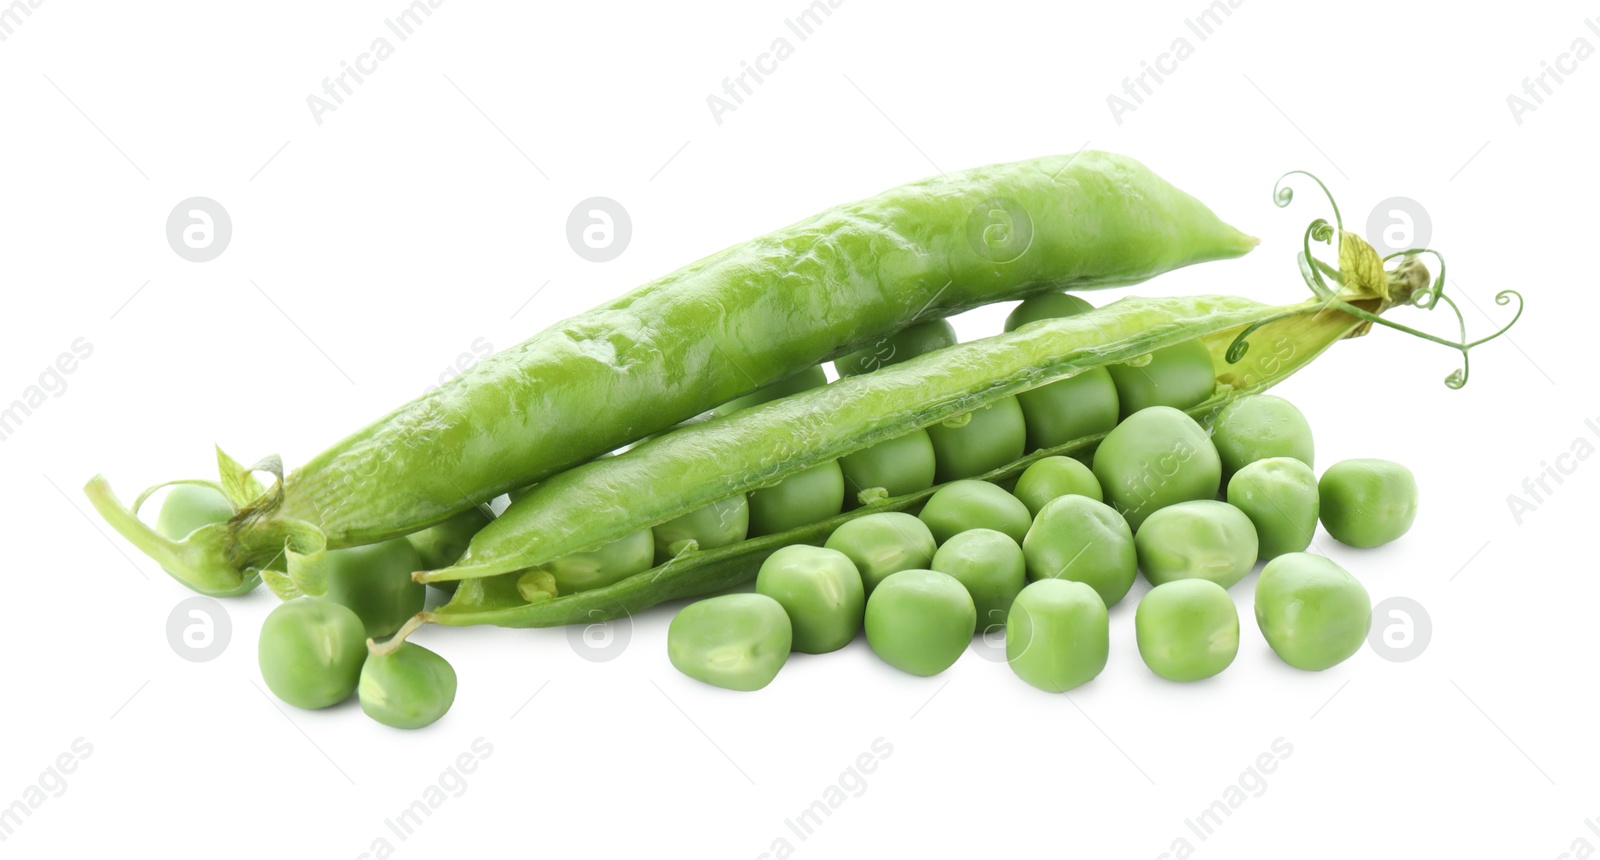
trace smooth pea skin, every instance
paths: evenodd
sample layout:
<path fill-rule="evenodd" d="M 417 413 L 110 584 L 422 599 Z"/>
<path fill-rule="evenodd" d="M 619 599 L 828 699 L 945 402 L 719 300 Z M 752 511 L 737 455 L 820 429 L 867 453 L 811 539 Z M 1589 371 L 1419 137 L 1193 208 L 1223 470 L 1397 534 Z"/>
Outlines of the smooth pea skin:
<path fill-rule="evenodd" d="M 651 568 L 655 553 L 654 537 L 651 529 L 641 529 L 594 550 L 570 554 L 539 566 L 539 570 L 549 573 L 559 595 L 603 587 Z"/>
<path fill-rule="evenodd" d="M 1082 495 L 1098 501 L 1104 501 L 1102 488 L 1090 468 L 1079 460 L 1063 456 L 1053 456 L 1043 458 L 1029 466 L 1018 479 L 1012 492 L 1035 516 L 1048 502 L 1065 495 Z"/>
<path fill-rule="evenodd" d="M 1319 515 L 1318 483 L 1311 467 L 1300 460 L 1288 457 L 1273 457 L 1252 462 L 1236 472 L 1227 484 L 1227 501 L 1245 514 L 1255 526 L 1258 538 L 1260 559 L 1269 560 L 1285 553 L 1303 551 L 1308 548 L 1314 535 Z"/>
<path fill-rule="evenodd" d="M 811 524 L 838 515 L 842 509 L 845 492 L 844 478 L 838 461 L 828 461 L 786 478 L 774 486 L 753 490 L 748 497 L 750 537 L 768 535 Z"/>
<path fill-rule="evenodd" d="M 229 520 L 234 512 L 226 497 L 220 492 L 207 486 L 191 484 L 175 484 L 168 490 L 158 513 L 155 528 L 158 533 L 171 540 L 181 540 L 197 529 Z M 207 591 L 201 592 L 213 597 L 236 596 L 252 591 L 260 581 L 259 572 L 244 577 L 238 586 L 220 591 Z M 184 582 L 191 588 L 196 588 L 192 583 Z"/>
<path fill-rule="evenodd" d="M 867 599 L 864 624 L 868 643 L 877 655 L 892 666 L 914 675 L 927 676 L 938 674 L 953 665 L 970 644 L 976 630 L 977 616 L 974 601 L 965 587 L 949 574 L 923 569 L 900 571 L 885 578 Z"/>
<path fill-rule="evenodd" d="M 974 602 L 980 632 L 1003 627 L 1012 602 L 1027 582 L 1024 555 L 1016 541 L 1001 532 L 980 528 L 961 532 L 948 539 L 934 554 L 931 569 L 954 577 L 966 588 Z"/>
<path fill-rule="evenodd" d="M 435 570 L 450 566 L 460 559 L 465 552 L 473 536 L 494 519 L 481 507 L 476 506 L 434 526 L 406 537 L 416 550 L 424 570 Z"/>
<path fill-rule="evenodd" d="M 936 463 L 934 448 L 926 430 L 920 429 L 845 456 L 838 461 L 845 483 L 844 508 L 848 510 L 870 502 L 917 492 L 932 487 L 935 481 Z"/>
<path fill-rule="evenodd" d="M 1203 402 L 1214 393 L 1216 385 L 1215 370 L 1210 352 L 1200 340 L 1188 340 L 1153 352 L 1132 362 L 1112 365 L 1108 368 L 1117 390 L 1120 412 L 1124 419 L 1144 409 L 1154 406 L 1166 406 L 1184 410 Z"/>
<path fill-rule="evenodd" d="M 1049 448 L 1108 431 L 1116 425 L 1120 415 L 1117 388 L 1106 367 L 1094 367 L 1075 375 L 1019 394 L 1018 399 L 1025 418 L 1028 451 Z M 1008 332 L 1037 320 L 1073 316 L 1093 309 L 1093 305 L 1071 294 L 1056 292 L 1032 297 L 1019 304 L 1006 319 L 1004 330 Z"/>
<path fill-rule="evenodd" d="M 1023 413 L 1016 397 L 1005 397 L 979 409 L 926 428 L 935 452 L 937 482 L 945 482 L 978 476 L 1011 463 L 1020 458 L 1025 451 L 1026 427 Z"/>
<path fill-rule="evenodd" d="M 777 601 L 787 613 L 792 626 L 792 649 L 804 653 L 820 654 L 837 650 L 852 641 L 862 625 L 866 597 L 860 573 L 849 557 L 836 550 L 806 545 L 791 545 L 777 550 L 761 565 L 756 582 L 756 591 Z"/>
<path fill-rule="evenodd" d="M 1241 511 L 1229 503 L 1213 500 L 1195 500 L 1165 507 L 1147 518 L 1135 536 L 1138 564 L 1153 585 L 1188 579 L 1205 579 L 1228 589 L 1249 573 L 1258 558 L 1258 540 L 1253 522 Z"/>
<path fill-rule="evenodd" d="M 711 685 L 738 691 L 753 691 L 765 687 L 785 664 L 792 646 L 792 624 L 782 605 L 766 594 L 736 593 L 696 601 L 678 612 L 670 624 L 668 632 L 668 652 L 670 661 L 683 674 Z"/>
<path fill-rule="evenodd" d="M 1219 413 L 1213 425 L 1212 439 L 1221 459 L 1225 481 L 1248 464 L 1263 459 L 1279 457 L 1293 458 L 1314 467 L 1314 445 L 1311 428 L 1301 411 L 1286 399 L 1270 395 L 1247 395 L 1231 402 Z"/>
<path fill-rule="evenodd" d="M 902 362 L 923 354 L 954 345 L 957 341 L 955 330 L 948 321 L 941 318 L 913 324 L 891 335 L 878 339 L 866 347 L 834 360 L 835 369 L 840 377 L 856 376 L 884 367 Z"/>
<path fill-rule="evenodd" d="M 1093 455 L 1093 470 L 1109 502 L 1126 517 L 1132 529 L 1137 530 L 1148 516 L 1167 505 L 1198 499 L 1215 499 L 1221 486 L 1221 462 L 1215 447 L 1203 428 L 1186 413 L 1170 406 L 1154 406 L 1129 416 L 1106 436 Z"/>
<path fill-rule="evenodd" d="M 826 385 L 828 380 L 822 366 L 817 365 L 785 379 L 744 396 L 728 402 L 712 410 L 710 415 L 717 417 L 731 414 L 738 411 L 797 393 Z"/>
<path fill-rule="evenodd" d="M 362 710 L 375 721 L 394 728 L 417 729 L 434 723 L 448 712 L 456 695 L 457 677 L 453 667 L 440 655 L 415 643 L 405 642 L 388 654 L 369 654 L 361 671 L 357 693 Z"/>
<path fill-rule="evenodd" d="M 1177 682 L 1195 681 L 1215 676 L 1232 664 L 1238 652 L 1240 626 L 1236 606 L 1224 587 L 1204 579 L 1188 579 L 1159 584 L 1142 598 L 1135 613 L 1136 640 L 1140 654 L 1147 666 L 1160 677 Z"/>
<path fill-rule="evenodd" d="M 1356 578 L 1327 558 L 1307 553 L 1288 553 L 1268 562 L 1260 575 L 1255 592 L 1255 613 L 1259 627 L 1270 647 L 1290 666 L 1316 672 L 1336 665 L 1357 652 L 1370 632 L 1371 604 L 1368 592 Z"/>
<path fill-rule="evenodd" d="M 730 497 L 691 512 L 653 528 L 657 564 L 664 563 L 689 548 L 689 542 L 693 541 L 697 550 L 708 550 L 746 540 L 749 532 L 750 512 L 747 498 L 743 494 Z"/>
<path fill-rule="evenodd" d="M 303 709 L 320 709 L 345 701 L 356 689 L 367 654 L 367 634 L 361 619 L 347 607 L 331 601 L 313 598 L 297 598 L 277 606 L 263 622 L 258 643 L 258 657 L 261 674 L 268 688 L 284 702 Z"/>
<path fill-rule="evenodd" d="M 917 517 L 901 512 L 884 512 L 859 517 L 843 524 L 826 540 L 825 547 L 842 552 L 854 563 L 860 574 L 865 592 L 870 595 L 883 580 L 892 574 L 903 570 L 928 568 L 936 549 L 936 541 L 928 526 Z"/>
<path fill-rule="evenodd" d="M 1035 519 L 1022 544 L 1028 575 L 1031 580 L 1060 579 L 1080 582 L 1092 587 L 1105 607 L 1113 606 L 1128 593 L 1137 575 L 1135 537 L 1124 518 L 1109 506 L 1084 496 L 1071 495 L 1058 498 L 1046 504 Z"/>
<path fill-rule="evenodd" d="M 396 632 L 405 621 L 422 611 L 426 597 L 426 586 L 412 580 L 412 573 L 422 569 L 422 562 L 415 548 L 403 537 L 374 544 L 327 551 L 327 599 L 351 608 L 365 625 L 367 637 L 384 638 Z"/>
<path fill-rule="evenodd" d="M 929 498 L 919 515 L 937 542 L 943 543 L 960 532 L 976 528 L 986 528 L 1001 532 L 1019 543 L 1027 535 L 1032 518 L 1026 506 L 1014 496 L 996 485 L 979 480 L 957 480 L 942 487 Z"/>
<path fill-rule="evenodd" d="M 1418 507 L 1418 488 L 1412 472 L 1401 464 L 1381 459 L 1354 459 L 1338 462 L 1325 471 L 1318 485 L 1321 522 L 1335 539 L 1350 546 L 1365 548 L 1377 547 L 1403 536 L 1414 523 Z"/>
<path fill-rule="evenodd" d="M 1083 583 L 1060 579 L 1046 579 L 1030 584 L 1017 596 L 1008 618 L 1006 633 L 1006 651 L 1009 664 L 1018 677 L 1039 689 L 1054 693 L 1067 692 L 1095 678 L 1105 667 L 1109 652 L 1109 619 L 1107 609 L 1094 589 Z"/>

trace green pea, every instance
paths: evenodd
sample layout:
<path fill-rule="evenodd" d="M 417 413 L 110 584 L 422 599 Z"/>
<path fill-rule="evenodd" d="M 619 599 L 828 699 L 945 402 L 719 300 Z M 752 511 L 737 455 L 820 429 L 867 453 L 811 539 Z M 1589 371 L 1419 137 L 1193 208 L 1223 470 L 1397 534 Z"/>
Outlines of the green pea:
<path fill-rule="evenodd" d="M 156 520 L 155 529 L 162 536 L 172 540 L 181 540 L 199 528 L 230 520 L 234 512 L 226 497 L 220 492 L 208 486 L 192 484 L 175 484 L 167 491 Z M 243 577 L 238 586 L 220 591 L 202 591 L 212 597 L 237 596 L 252 591 L 261 580 L 258 572 Z M 179 579 L 190 587 L 195 589 L 195 584 Z M 278 567 L 282 567 L 280 556 Z"/>
<path fill-rule="evenodd" d="M 1060 694 L 1094 679 L 1105 667 L 1109 652 L 1109 619 L 1107 609 L 1094 589 L 1083 583 L 1060 579 L 1046 579 L 1029 584 L 1015 599 L 1007 621 L 1006 648 L 1008 662 L 1019 678 L 1042 690 Z"/>
<path fill-rule="evenodd" d="M 1245 513 L 1255 527 L 1259 542 L 1259 558 L 1268 560 L 1289 552 L 1303 551 L 1309 547 L 1314 535 L 1319 515 L 1318 483 L 1311 467 L 1300 460 L 1288 457 L 1272 457 L 1249 463 L 1232 476 L 1227 485 L 1227 502 Z"/>
<path fill-rule="evenodd" d="M 1294 458 L 1309 466 L 1314 466 L 1314 447 L 1311 429 L 1303 414 L 1290 401 L 1271 395 L 1246 395 L 1235 400 L 1222 409 L 1214 422 L 1212 439 L 1222 461 L 1224 481 L 1250 463 L 1267 458 L 1282 457 Z"/>
<path fill-rule="evenodd" d="M 435 570 L 450 566 L 460 559 L 465 552 L 473 536 L 494 518 L 480 506 L 475 506 L 441 523 L 406 537 L 416 550 L 423 570 Z"/>
<path fill-rule="evenodd" d="M 1005 320 L 1003 330 L 1007 332 L 1013 331 L 1027 324 L 1041 320 L 1074 316 L 1094 309 L 1093 305 L 1081 298 L 1070 293 L 1057 291 L 1036 295 L 1022 301 L 1012 310 Z"/>
<path fill-rule="evenodd" d="M 1068 495 L 1052 500 L 1042 508 L 1022 543 L 1028 575 L 1031 580 L 1062 579 L 1084 583 L 1094 589 L 1103 605 L 1109 607 L 1120 601 L 1130 590 L 1137 573 L 1135 538 L 1125 519 L 1109 506 L 1084 496 Z"/>
<path fill-rule="evenodd" d="M 966 588 L 974 602 L 980 632 L 1003 627 L 1012 602 L 1027 582 L 1023 552 L 1015 540 L 1000 532 L 981 528 L 961 532 L 948 539 L 934 554 L 930 569 L 953 576 Z"/>
<path fill-rule="evenodd" d="M 1136 640 L 1141 657 L 1155 674 L 1168 680 L 1183 682 L 1200 680 L 1217 675 L 1232 663 L 1238 652 L 1240 626 L 1237 610 L 1225 587 L 1204 579 L 1184 579 L 1161 584 L 1151 589 L 1140 602 L 1135 613 Z"/>
<path fill-rule="evenodd" d="M 923 354 L 954 345 L 957 341 L 954 329 L 946 319 L 935 319 L 912 324 L 894 334 L 880 338 L 862 349 L 834 360 L 834 367 L 840 377 L 857 376 L 884 367 L 902 362 Z"/>
<path fill-rule="evenodd" d="M 1220 486 L 1221 465 L 1217 450 L 1201 426 L 1187 414 L 1169 406 L 1154 406 L 1131 415 L 1108 434 L 1096 450 L 1093 460 L 1093 471 L 1111 504 L 1124 515 L 1135 531 L 1154 512 L 1172 503 L 1200 499 L 1216 499 Z"/>
<path fill-rule="evenodd" d="M 1280 556 L 1267 563 L 1258 580 L 1255 593 L 1255 613 L 1258 624 L 1271 649 L 1290 666 L 1316 672 L 1333 666 L 1358 652 L 1370 630 L 1371 604 L 1367 591 L 1355 577 L 1325 557 L 1299 552 Z"/>
<path fill-rule="evenodd" d="M 849 557 L 837 550 L 800 544 L 780 548 L 762 563 L 756 581 L 756 591 L 772 598 L 782 605 L 792 624 L 792 649 L 804 653 L 825 653 L 837 650 L 850 642 L 861 628 L 866 597 L 860 573 Z"/>
<path fill-rule="evenodd" d="M 366 632 L 362 621 L 350 608 L 331 601 L 312 598 L 299 598 L 281 604 L 270 613 L 262 624 L 258 646 L 258 657 L 261 674 L 268 688 L 280 699 L 298 708 L 319 709 L 343 702 L 355 691 L 367 655 Z"/>
<path fill-rule="evenodd" d="M 651 568 L 655 551 L 652 529 L 641 529 L 591 551 L 569 554 L 538 567 L 549 574 L 559 595 L 589 590 L 606 586 Z"/>
<path fill-rule="evenodd" d="M 376 722 L 396 728 L 417 729 L 434 723 L 448 712 L 456 695 L 457 677 L 453 667 L 437 653 L 410 642 L 403 642 L 393 652 L 369 654 L 360 672 L 358 694 L 361 709 Z"/>
<path fill-rule="evenodd" d="M 1381 459 L 1354 459 L 1338 462 L 1325 471 L 1318 485 L 1321 522 L 1332 537 L 1347 545 L 1364 548 L 1378 547 L 1403 536 L 1413 524 L 1418 510 L 1418 488 L 1412 472 L 1401 464 Z"/>
<path fill-rule="evenodd" d="M 915 516 L 899 512 L 884 512 L 862 516 L 844 523 L 827 539 L 824 547 L 842 552 L 855 564 L 861 576 L 866 594 L 870 595 L 879 584 L 890 575 L 903 570 L 928 568 L 936 549 L 936 541 L 928 526 Z"/>
<path fill-rule="evenodd" d="M 899 571 L 884 579 L 867 599 L 864 623 L 867 640 L 873 651 L 888 664 L 913 675 L 932 676 L 949 668 L 969 646 L 976 630 L 977 616 L 973 599 L 961 583 L 947 574 L 925 569 Z"/>
<path fill-rule="evenodd" d="M 936 478 L 941 483 L 981 475 L 1019 459 L 1025 451 L 1026 427 L 1022 411 L 1016 397 L 1005 397 L 974 411 L 926 428 L 935 452 Z"/>
<path fill-rule="evenodd" d="M 1216 385 L 1215 370 L 1210 352 L 1201 340 L 1193 339 L 1157 350 L 1132 362 L 1112 365 L 1108 368 L 1117 389 L 1121 415 L 1124 419 L 1148 407 L 1159 406 L 1187 409 L 1204 401 L 1214 393 Z"/>
<path fill-rule="evenodd" d="M 1014 496 L 994 484 L 976 480 L 958 480 L 943 486 L 928 499 L 919 515 L 937 542 L 942 543 L 959 533 L 973 528 L 986 528 L 998 531 L 1019 542 L 1026 536 L 1032 519 L 1026 506 Z"/>
<path fill-rule="evenodd" d="M 769 684 L 787 660 L 792 644 L 792 624 L 782 605 L 768 595 L 752 593 L 735 593 L 701 600 L 687 606 L 674 617 L 668 628 L 668 655 L 673 666 L 686 675 L 711 685 L 738 691 L 755 691 Z"/>
<path fill-rule="evenodd" d="M 416 549 L 403 537 L 374 544 L 328 551 L 326 599 L 351 608 L 365 625 L 367 636 L 375 639 L 390 636 L 406 621 L 423 609 L 427 587 L 412 580 L 412 574 L 424 568 Z"/>
<path fill-rule="evenodd" d="M 1019 477 L 1012 493 L 1036 516 L 1046 503 L 1056 498 L 1067 495 L 1081 495 L 1103 502 L 1103 493 L 1098 481 L 1089 467 L 1080 461 L 1069 457 L 1052 456 L 1043 458 L 1029 466 Z"/>
<path fill-rule="evenodd" d="M 917 492 L 933 486 L 936 472 L 935 452 L 926 430 L 918 429 L 912 432 L 845 456 L 838 461 L 845 481 L 845 509 L 851 509 L 870 502 Z"/>
<path fill-rule="evenodd" d="M 1097 367 L 1019 394 L 1018 399 L 1025 418 L 1028 450 L 1049 448 L 1108 431 L 1116 425 L 1119 417 L 1119 404 L 1116 386 L 1107 368 Z M 1093 309 L 1093 305 L 1069 293 L 1055 292 L 1032 297 L 1020 303 L 1006 319 L 1004 330 L 1009 332 L 1036 320 L 1074 316 Z"/>
<path fill-rule="evenodd" d="M 823 368 L 818 365 L 741 397 L 728 402 L 712 410 L 710 414 L 714 417 L 728 415 L 738 411 L 797 393 L 826 385 L 828 381 Z"/>
<path fill-rule="evenodd" d="M 1139 566 L 1153 585 L 1186 579 L 1206 579 L 1227 589 L 1248 574 L 1257 560 L 1259 546 L 1254 526 L 1248 516 L 1228 503 L 1212 500 L 1197 500 L 1170 505 L 1150 515 L 1137 532 L 1135 542 Z"/>
<path fill-rule="evenodd" d="M 749 533 L 751 537 L 778 533 L 824 520 L 839 514 L 842 508 L 845 492 L 844 478 L 838 461 L 828 461 L 787 478 L 773 486 L 754 490 L 748 496 L 749 518 Z"/>
<path fill-rule="evenodd" d="M 703 507 L 653 528 L 656 562 L 663 563 L 689 549 L 708 550 L 743 541 L 748 537 L 750 514 L 747 498 L 743 494 L 730 497 Z"/>

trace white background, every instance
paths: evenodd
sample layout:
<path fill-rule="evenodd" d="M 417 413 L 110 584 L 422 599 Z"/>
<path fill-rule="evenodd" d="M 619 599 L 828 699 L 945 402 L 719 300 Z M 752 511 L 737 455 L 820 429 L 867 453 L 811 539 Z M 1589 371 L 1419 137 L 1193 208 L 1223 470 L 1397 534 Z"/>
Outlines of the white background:
<path fill-rule="evenodd" d="M 1593 3 L 1520 4 L 1491 13 L 1392 3 L 1243 4 L 1204 42 L 1184 26 L 1204 3 L 892 4 L 847 0 L 803 43 L 783 26 L 804 3 L 522 4 L 446 2 L 404 43 L 383 27 L 404 3 L 73 3 L 49 0 L 0 41 L 0 282 L 5 303 L 0 403 L 18 396 L 80 336 L 94 352 L 0 447 L 8 555 L 0 806 L 20 798 L 80 736 L 93 749 L 0 848 L 8 856 L 84 856 L 148 840 L 167 856 L 358 856 L 386 836 L 399 856 L 483 856 L 488 852 L 756 857 L 785 836 L 798 856 L 971 855 L 1011 846 L 1059 856 L 1157 857 L 1184 836 L 1199 857 L 1561 856 L 1600 814 L 1594 722 L 1594 528 L 1600 465 L 1583 462 L 1518 523 L 1506 500 L 1580 439 L 1599 446 L 1600 401 L 1589 373 L 1596 318 L 1594 117 L 1600 62 L 1586 61 L 1518 124 L 1505 99 L 1590 31 Z M 291 466 L 423 390 L 481 337 L 497 349 L 684 263 L 830 206 L 940 171 L 1080 149 L 1085 144 L 1136 156 L 1264 242 L 1250 258 L 1180 271 L 1130 293 L 1224 292 L 1289 303 L 1305 293 L 1292 261 L 1305 223 L 1328 212 L 1310 192 L 1282 211 L 1269 199 L 1276 176 L 1303 167 L 1327 181 L 1358 233 L 1379 201 L 1401 195 L 1424 209 L 1472 331 L 1487 334 L 1505 318 L 1494 292 L 1517 287 L 1530 308 L 1511 336 L 1475 351 L 1471 383 L 1455 392 L 1441 384 L 1458 355 L 1388 330 L 1341 344 L 1279 389 L 1311 418 L 1321 467 L 1354 455 L 1405 461 L 1422 483 L 1422 512 L 1411 534 L 1381 551 L 1353 551 L 1320 534 L 1315 546 L 1357 574 L 1376 600 L 1403 594 L 1427 608 L 1434 638 L 1414 662 L 1390 663 L 1368 649 L 1323 674 L 1289 670 L 1268 651 L 1249 614 L 1254 575 L 1233 588 L 1244 624 L 1238 661 L 1212 682 L 1162 683 L 1140 663 L 1131 635 L 1135 594 L 1113 609 L 1111 665 L 1070 696 L 1044 695 L 974 652 L 932 680 L 900 675 L 858 642 L 832 656 L 797 656 L 766 691 L 734 695 L 679 676 L 665 658 L 666 608 L 637 618 L 620 657 L 592 663 L 563 631 L 425 630 L 416 639 L 448 656 L 461 676 L 455 710 L 424 732 L 389 731 L 349 705 L 309 714 L 276 703 L 260 686 L 254 636 L 275 598 L 263 591 L 225 603 L 233 641 L 212 663 L 181 660 L 167 641 L 168 614 L 190 594 L 90 516 L 80 486 L 104 471 L 125 499 L 161 479 L 213 475 L 212 443 L 247 461 L 277 451 Z M 612 263 L 585 263 L 566 243 L 565 218 L 579 199 L 611 196 L 632 213 L 633 241 Z M 194 194 L 221 201 L 234 222 L 231 246 L 208 264 L 180 260 L 164 239 L 168 211 Z M 1185 828 L 1281 737 L 1294 751 L 1207 840 Z M 893 750 L 808 840 L 785 827 L 880 738 Z M 479 737 L 493 750 L 407 841 L 383 823 L 423 795 Z M 305 98 L 384 34 L 396 50 L 338 109 L 315 123 Z M 714 121 L 705 98 L 784 34 L 795 51 L 737 110 Z M 1195 51 L 1119 124 L 1105 99 L 1183 35 Z M 957 319 L 963 338 L 998 331 L 1003 305 Z M 1395 317 L 1450 336 L 1444 310 Z"/>

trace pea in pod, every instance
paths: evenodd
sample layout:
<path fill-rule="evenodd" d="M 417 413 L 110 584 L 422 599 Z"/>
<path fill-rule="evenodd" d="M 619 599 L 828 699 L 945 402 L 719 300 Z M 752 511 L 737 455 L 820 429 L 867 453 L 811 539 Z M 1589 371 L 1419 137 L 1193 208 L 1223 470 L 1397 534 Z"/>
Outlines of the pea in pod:
<path fill-rule="evenodd" d="M 120 503 L 102 476 L 91 480 L 85 490 L 106 522 L 181 580 L 201 591 L 224 593 L 237 589 L 269 559 L 290 547 L 290 572 L 268 580 L 280 594 L 321 593 L 317 556 L 324 549 L 382 541 L 429 527 L 512 488 L 523 487 L 913 324 L 993 302 L 1061 289 L 1088 289 L 1132 284 L 1188 264 L 1243 255 L 1257 243 L 1132 159 L 1104 153 L 1084 152 L 986 167 L 917 182 L 821 214 L 701 260 L 577 317 L 558 323 L 340 441 L 282 480 L 281 463 L 270 457 L 247 470 L 219 452 L 219 467 L 236 515 L 178 540 L 161 536 Z M 281 478 L 265 491 L 250 471 L 271 471 Z"/>

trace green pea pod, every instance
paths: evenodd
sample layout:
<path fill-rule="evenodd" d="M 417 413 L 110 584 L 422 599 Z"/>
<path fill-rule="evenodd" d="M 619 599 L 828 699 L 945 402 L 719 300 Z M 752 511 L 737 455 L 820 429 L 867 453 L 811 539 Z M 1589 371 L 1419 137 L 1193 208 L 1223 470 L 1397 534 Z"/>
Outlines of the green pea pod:
<path fill-rule="evenodd" d="M 917 182 L 835 209 L 711 256 L 540 333 L 338 442 L 258 497 L 241 501 L 232 520 L 179 541 L 164 538 L 129 514 L 99 476 L 85 488 L 97 510 L 131 542 L 190 585 L 223 591 L 289 545 L 292 571 L 269 580 L 280 592 L 319 592 L 318 551 L 385 540 L 429 527 L 507 490 L 527 485 L 918 322 L 1045 291 L 1125 286 L 1192 263 L 1241 256 L 1258 243 L 1132 159 L 1106 153 L 1085 152 L 986 167 Z M 257 467 L 282 474 L 274 460 Z M 225 471 L 224 482 L 248 483 Z"/>

